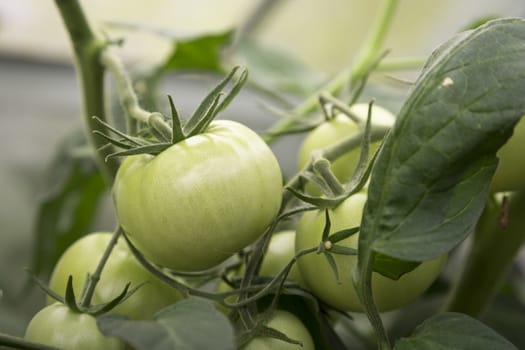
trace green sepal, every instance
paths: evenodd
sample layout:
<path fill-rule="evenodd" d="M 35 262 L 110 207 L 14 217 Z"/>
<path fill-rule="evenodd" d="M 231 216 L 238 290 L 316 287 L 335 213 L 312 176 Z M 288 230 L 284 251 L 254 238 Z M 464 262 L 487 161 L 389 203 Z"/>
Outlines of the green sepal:
<path fill-rule="evenodd" d="M 125 286 L 125 287 L 121 293 L 116 297 L 110 301 L 106 303 L 90 307 L 89 313 L 95 316 L 97 316 L 108 312 L 123 302 L 135 293 L 141 287 L 148 282 L 145 281 L 137 285 L 130 290 L 131 283 L 129 281 Z"/>
<path fill-rule="evenodd" d="M 117 157 L 134 155 L 143 154 L 147 154 L 156 155 L 160 153 L 171 146 L 171 143 L 157 143 L 155 144 L 151 144 L 125 150 L 113 153 L 107 156 L 106 159 Z"/>
<path fill-rule="evenodd" d="M 63 297 L 59 294 L 52 290 L 51 288 L 38 278 L 30 271 L 28 271 L 32 280 L 35 282 L 38 287 L 42 290 L 49 296 L 55 300 L 61 303 L 65 303 L 65 301 Z"/>
<path fill-rule="evenodd" d="M 322 252 L 326 259 L 336 278 L 336 280 L 339 284 L 340 282 L 339 274 L 338 272 L 337 265 L 334 258 L 331 254 L 325 250 Z"/>
<path fill-rule="evenodd" d="M 343 246 L 334 244 L 329 250 L 331 253 L 341 255 L 357 255 L 358 252 L 357 249 Z"/>
<path fill-rule="evenodd" d="M 359 232 L 360 228 L 359 226 L 357 227 L 350 228 L 348 229 L 344 229 L 340 231 L 338 231 L 334 233 L 328 237 L 328 240 L 333 243 L 336 243 L 349 237 Z"/>
<path fill-rule="evenodd" d="M 331 225 L 331 221 L 329 213 L 330 212 L 326 209 L 324 210 L 325 214 L 325 224 L 323 228 L 322 237 L 322 242 L 323 242 L 327 241 L 330 233 Z"/>
<path fill-rule="evenodd" d="M 206 117 L 213 119 L 220 110 L 216 107 L 219 105 L 217 101 L 220 96 L 224 94 L 223 89 L 229 84 L 240 67 L 236 66 L 231 71 L 202 101 L 198 107 L 183 127 L 184 134 L 189 136 L 195 135 L 203 131 L 203 129 L 199 129 L 199 125 L 208 125 L 212 121 L 206 122 L 201 121 Z M 225 99 L 232 99 L 239 90 L 241 88 L 236 88 L 237 85 L 242 85 L 245 81 L 245 77 L 244 80 L 239 80 L 233 84 L 234 86 L 230 93 L 226 95 Z M 210 108 L 214 105 L 216 106 L 212 109 Z M 227 97 L 232 94 L 234 95 L 231 97 Z M 242 73 L 241 77 L 245 76 Z M 247 71 L 244 68 L 243 71 Z"/>
<path fill-rule="evenodd" d="M 174 144 L 186 138 L 186 135 L 184 134 L 181 122 L 180 116 L 173 101 L 172 95 L 168 95 L 168 98 L 170 106 L 171 111 L 172 131 L 172 138 L 171 143 Z"/>
<path fill-rule="evenodd" d="M 69 275 L 68 277 L 66 289 L 65 294 L 64 303 L 72 310 L 76 312 L 81 313 L 82 311 L 79 307 L 77 303 L 73 285 L 73 279 L 72 275 Z"/>

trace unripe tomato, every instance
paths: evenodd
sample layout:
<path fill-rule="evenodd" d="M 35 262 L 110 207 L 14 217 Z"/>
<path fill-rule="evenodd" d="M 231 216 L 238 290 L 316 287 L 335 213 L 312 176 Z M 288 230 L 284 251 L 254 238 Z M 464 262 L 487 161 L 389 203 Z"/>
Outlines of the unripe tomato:
<path fill-rule="evenodd" d="M 104 336 L 99 330 L 94 316 L 87 314 L 77 313 L 69 309 L 66 305 L 59 303 L 55 303 L 45 307 L 34 316 L 27 327 L 25 335 L 25 339 L 29 341 L 55 347 L 66 350 L 93 350 L 97 349 L 112 350 L 121 350 L 126 348 L 126 344 L 117 338 Z"/>
<path fill-rule="evenodd" d="M 268 322 L 266 326 L 276 329 L 285 334 L 291 339 L 301 341 L 302 343 L 302 347 L 296 344 L 293 344 L 270 337 L 256 337 L 243 347 L 243 350 L 298 350 L 296 349 L 307 350 L 314 350 L 314 342 L 308 330 L 296 316 L 289 312 L 281 310 L 276 310 Z"/>
<path fill-rule="evenodd" d="M 261 235 L 277 214 L 280 204 L 282 192 L 282 177 L 279 165 L 272 151 L 256 133 L 241 124 L 231 121 L 219 120 L 211 123 L 206 132 L 176 143 L 157 156 L 141 155 L 126 158 L 118 171 L 113 188 L 114 199 L 118 220 L 133 242 L 145 256 L 153 262 L 172 269 L 192 271 L 208 269 L 218 264 L 253 242 Z"/>
<path fill-rule="evenodd" d="M 93 304 L 108 302 L 118 296 L 123 290 L 126 284 L 130 282 L 132 287 L 143 282 L 147 282 L 130 297 L 114 308 L 112 312 L 122 314 L 132 319 L 151 319 L 156 312 L 165 307 L 172 304 L 181 299 L 181 295 L 173 288 L 160 280 L 147 271 L 134 257 L 124 239 L 120 238 L 114 247 L 101 275 L 92 300 Z M 99 232 L 86 235 L 71 245 L 60 258 L 53 270 L 49 284 L 50 288 L 59 294 L 64 295 L 69 274 L 73 276 L 73 286 L 76 294 L 80 295 L 88 273 L 94 272 L 112 236 L 110 232 Z M 48 303 L 55 302 L 49 296 Z"/>
<path fill-rule="evenodd" d="M 295 254 L 295 231 L 291 230 L 275 232 L 272 236 L 265 254 L 261 262 L 259 273 L 260 276 L 274 276 L 280 273 L 283 268 L 289 263 Z M 288 274 L 287 279 L 298 284 L 304 284 L 296 262 Z M 220 280 L 215 290 L 220 293 L 230 291 L 233 289 L 225 282 Z M 236 273 L 239 278 L 245 271 L 245 265 L 243 264 Z M 225 314 L 228 310 L 220 304 L 216 304 L 216 307 Z M 235 302 L 237 296 L 235 295 L 227 298 L 227 302 L 231 303 Z M 234 273 L 231 273 L 230 278 L 234 276 Z"/>
<path fill-rule="evenodd" d="M 352 282 L 351 273 L 357 262 L 357 256 L 339 255 L 333 254 L 338 270 L 339 282 L 325 257 L 321 254 L 309 254 L 298 259 L 298 265 L 305 283 L 315 295 L 326 303 L 340 310 L 361 312 L 363 309 Z M 374 272 L 372 276 L 372 290 L 374 299 L 379 311 L 387 311 L 396 309 L 412 301 L 422 294 L 432 283 L 438 275 L 445 261 L 445 256 L 421 263 L 418 267 L 402 276 L 397 280 L 393 280 Z M 334 209 L 330 209 L 331 233 L 347 228 L 359 226 L 367 195 L 363 193 L 358 193 L 351 196 Z M 325 211 L 311 211 L 304 214 L 297 224 L 296 251 L 318 246 L 321 239 L 325 223 Z M 337 243 L 346 247 L 357 248 L 359 232 Z"/>
<path fill-rule="evenodd" d="M 291 260 L 295 254 L 295 231 L 291 230 L 286 230 L 288 231 L 275 232 L 272 237 L 268 245 L 268 248 L 260 266 L 259 275 L 266 276 L 276 276 Z M 291 269 L 287 277 L 291 281 L 301 284 L 303 281 L 299 270 L 296 263 Z"/>
<path fill-rule="evenodd" d="M 498 151 L 499 163 L 492 182 L 492 190 L 496 192 L 504 191 L 525 190 L 525 116 L 523 116 L 514 129 L 514 133 L 504 146 Z"/>
<path fill-rule="evenodd" d="M 300 147 L 298 157 L 298 168 L 301 169 L 310 161 L 312 152 L 330 146 L 355 133 L 359 130 L 358 125 L 347 116 L 340 114 L 320 125 L 309 133 L 304 140 Z M 357 166 L 361 150 L 360 148 L 356 148 L 332 162 L 332 170 L 340 182 L 344 182 L 348 180 Z M 385 127 L 391 127 L 395 120 L 394 115 L 387 110 L 377 105 L 373 105 L 372 112 L 372 124 Z M 351 111 L 365 119 L 368 113 L 368 104 L 360 104 L 351 105 Z M 370 156 L 377 150 L 381 141 L 371 143 Z"/>

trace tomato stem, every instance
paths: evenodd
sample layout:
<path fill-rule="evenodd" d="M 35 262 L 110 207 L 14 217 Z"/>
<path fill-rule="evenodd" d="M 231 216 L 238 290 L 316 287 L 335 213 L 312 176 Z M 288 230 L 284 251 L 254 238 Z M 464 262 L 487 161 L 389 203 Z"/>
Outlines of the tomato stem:
<path fill-rule="evenodd" d="M 98 264 L 96 269 L 93 274 L 90 274 L 87 282 L 87 286 L 81 298 L 80 303 L 81 308 L 89 308 L 97 285 L 105 265 L 110 256 L 112 251 L 118 240 L 122 232 L 119 226 L 113 234 L 111 239 L 108 244 Z"/>
<path fill-rule="evenodd" d="M 468 257 L 463 271 L 452 291 L 448 301 L 444 307 L 446 311 L 461 312 L 477 318 L 481 316 L 497 293 L 503 282 L 510 266 L 520 247 L 525 243 L 525 217 L 523 213 L 525 209 L 525 192 L 516 192 L 509 197 L 506 227 L 500 222 L 501 207 L 492 201 L 489 202 L 475 232 Z"/>
<path fill-rule="evenodd" d="M 371 64 L 373 64 L 382 53 L 382 47 L 392 23 L 399 1 L 400 0 L 384 0 L 381 5 L 378 15 L 368 38 L 358 53 L 352 67 L 350 80 L 352 84 L 356 82 L 364 76 L 370 70 Z"/>
<path fill-rule="evenodd" d="M 373 254 L 372 251 L 368 250 L 363 254 L 360 253 L 356 268 L 352 273 L 352 279 L 355 289 L 364 308 L 367 316 L 375 332 L 379 350 L 390 350 L 391 348 L 386 332 L 379 313 L 373 300 L 372 291 Z"/>
<path fill-rule="evenodd" d="M 100 58 L 100 62 L 114 75 L 121 104 L 129 119 L 130 117 L 140 122 L 147 123 L 151 112 L 146 111 L 139 105 L 138 98 L 133 88 L 131 81 L 119 56 L 115 54 L 111 49 L 107 48 L 102 51 Z"/>
<path fill-rule="evenodd" d="M 4 346 L 18 349 L 31 350 L 58 350 L 58 348 L 49 346 L 42 344 L 30 342 L 22 338 L 2 333 L 0 333 L 0 346 L 4 348 Z"/>
<path fill-rule="evenodd" d="M 107 184 L 111 184 L 118 168 L 118 162 L 114 159 L 106 162 L 105 157 L 113 152 L 112 147 L 103 147 L 106 141 L 93 134 L 93 130 L 99 130 L 103 127 L 91 117 L 96 116 L 105 121 L 104 92 L 104 69 L 99 60 L 99 55 L 107 43 L 93 31 L 78 1 L 76 0 L 54 0 L 57 6 L 67 30 L 73 47 L 77 70 L 81 84 L 83 99 L 83 110 L 86 135 L 88 140 L 95 151 L 95 160 L 98 168 L 101 172 Z"/>
<path fill-rule="evenodd" d="M 267 131 L 263 138 L 269 144 L 276 140 L 279 136 L 295 125 L 303 116 L 315 110 L 319 102 L 318 97 L 321 93 L 326 92 L 333 94 L 337 94 L 350 81 L 352 85 L 369 74 L 372 69 L 408 69 L 416 67 L 420 67 L 422 61 L 403 58 L 394 61 L 378 62 L 378 58 L 382 55 L 382 46 L 393 20 L 399 0 L 384 0 L 377 18 L 375 22 L 370 35 L 363 45 L 356 57 L 355 61 L 352 67 L 343 70 L 331 79 L 318 90 L 290 112 L 291 117 L 281 119 Z"/>

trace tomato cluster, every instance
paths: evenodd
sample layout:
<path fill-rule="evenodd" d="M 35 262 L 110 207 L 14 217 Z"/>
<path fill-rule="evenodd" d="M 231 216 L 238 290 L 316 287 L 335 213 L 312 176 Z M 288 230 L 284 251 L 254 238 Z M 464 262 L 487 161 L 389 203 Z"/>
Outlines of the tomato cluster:
<path fill-rule="evenodd" d="M 146 259 L 163 268 L 182 271 L 201 271 L 215 267 L 256 241 L 271 226 L 280 210 L 283 190 L 282 176 L 278 162 L 268 145 L 253 131 L 237 122 L 221 120 L 212 122 L 204 132 L 175 143 L 157 155 L 143 154 L 128 156 L 120 166 L 113 187 L 113 198 L 119 223 L 130 241 Z M 301 214 L 295 229 L 274 232 L 260 266 L 259 275 L 269 277 L 277 276 L 288 263 L 297 258 L 297 263 L 289 270 L 288 279 L 307 289 L 326 304 L 336 309 L 360 312 L 362 308 L 350 279 L 357 258 L 353 256 L 334 256 L 340 279 L 335 276 L 333 269 L 321 254 L 307 254 L 298 258 L 302 251 L 319 246 L 326 223 L 325 210 L 313 210 Z M 92 300 L 94 304 L 107 303 L 119 294 L 127 283 L 134 285 L 147 282 L 129 298 L 111 310 L 137 320 L 151 319 L 157 311 L 181 298 L 178 292 L 152 275 L 137 261 L 124 240 L 120 238 L 107 261 Z M 103 336 L 97 328 L 94 316 L 75 312 L 59 302 L 52 304 L 51 303 L 34 317 L 26 332 L 27 339 L 65 348 L 91 348 L 119 349 L 123 346 L 118 340 Z M 88 274 L 94 271 L 112 237 L 111 233 L 99 232 L 85 236 L 70 247 L 58 261 L 50 281 L 50 288 L 64 296 L 68 278 L 72 275 L 74 290 L 82 290 Z M 444 263 L 444 257 L 425 262 L 396 281 L 375 273 L 373 277 L 373 295 L 380 311 L 399 308 L 417 297 L 434 281 Z M 345 116 L 337 116 L 324 123 L 307 135 L 299 153 L 299 167 L 303 168 L 313 153 L 359 131 L 362 126 Z M 363 208 L 367 198 L 365 191 L 352 195 L 335 207 L 328 209 L 332 225 L 331 232 L 360 225 Z M 289 312 L 276 309 L 266 325 L 278 329 L 290 338 L 301 341 L 305 350 L 315 348 L 309 332 L 298 318 Z M 360 149 L 354 149 L 332 163 L 335 175 L 342 183 L 349 178 L 357 165 Z M 295 345 L 268 337 L 255 337 L 243 349 L 293 349 Z M 387 127 L 393 123 L 395 117 L 380 107 L 374 106 L 372 112 L 375 122 Z M 355 249 L 359 235 L 355 234 L 337 243 Z M 351 110 L 365 121 L 368 105 L 354 105 Z M 45 323 L 52 318 L 55 324 L 65 324 L 62 336 Z M 372 150 L 377 150 L 381 140 L 372 143 Z"/>

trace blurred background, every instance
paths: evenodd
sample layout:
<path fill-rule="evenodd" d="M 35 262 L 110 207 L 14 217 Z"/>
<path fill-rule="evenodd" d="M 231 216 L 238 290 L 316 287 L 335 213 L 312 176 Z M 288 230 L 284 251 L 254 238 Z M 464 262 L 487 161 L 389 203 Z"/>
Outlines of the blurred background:
<path fill-rule="evenodd" d="M 40 198 L 49 185 L 50 162 L 64 136 L 81 125 L 80 112 L 81 108 L 80 93 L 74 68 L 70 44 L 54 1 L 19 0 L 0 0 L 0 200 L 0 318 L 0 331 L 20 335 L 34 312 L 43 305 L 43 292 L 26 289 L 27 274 L 23 269 L 30 266 L 36 212 Z M 262 20 L 253 36 L 259 41 L 288 53 L 322 76 L 330 76 L 349 66 L 377 11 L 380 0 L 282 0 L 269 2 L 275 6 Z M 115 29 L 114 23 L 135 24 L 153 30 L 161 30 L 182 37 L 224 31 L 244 24 L 247 17 L 258 6 L 254 0 L 192 0 L 152 0 L 148 1 L 126 0 L 91 0 L 81 2 L 93 24 L 115 37 L 124 38 L 125 44 L 119 51 L 127 64 L 137 66 L 158 62 L 172 47 L 170 41 L 149 32 Z M 525 3 L 521 0 L 402 0 L 385 46 L 391 50 L 391 56 L 427 56 L 436 46 L 480 17 L 487 16 L 508 16 L 525 17 Z M 173 94 L 183 114 L 190 113 L 205 92 L 215 81 L 189 79 L 185 75 L 168 76 L 163 82 L 164 92 Z M 262 131 L 276 120 L 260 107 L 261 96 L 248 91 L 230 107 L 231 119 L 240 119 Z M 295 170 L 295 146 L 298 140 L 292 138 L 291 143 L 276 143 L 274 147 L 285 171 L 289 174 Z M 109 201 L 103 207 L 94 229 L 112 230 L 113 216 Z"/>

